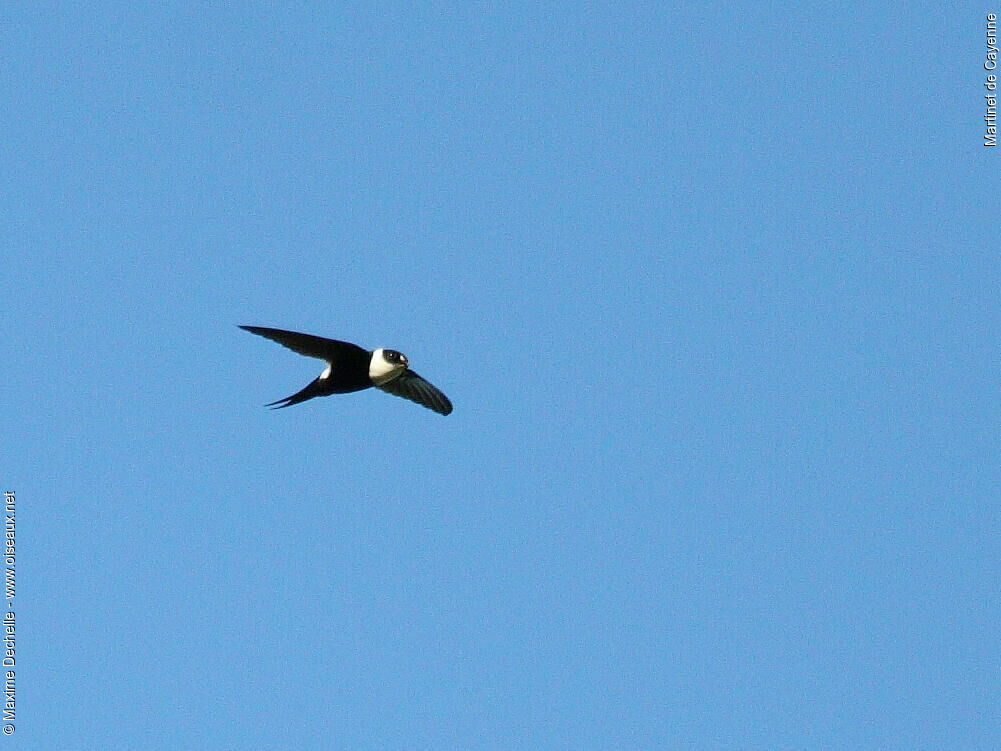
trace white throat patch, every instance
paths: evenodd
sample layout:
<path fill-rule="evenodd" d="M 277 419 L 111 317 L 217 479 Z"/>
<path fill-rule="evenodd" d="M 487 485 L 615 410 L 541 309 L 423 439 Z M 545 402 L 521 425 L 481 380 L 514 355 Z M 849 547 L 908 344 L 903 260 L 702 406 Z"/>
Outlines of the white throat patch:
<path fill-rule="evenodd" d="M 378 386 L 388 382 L 399 376 L 406 367 L 403 363 L 391 363 L 384 359 L 383 354 L 383 348 L 379 348 L 374 351 L 369 363 L 369 378 Z"/>

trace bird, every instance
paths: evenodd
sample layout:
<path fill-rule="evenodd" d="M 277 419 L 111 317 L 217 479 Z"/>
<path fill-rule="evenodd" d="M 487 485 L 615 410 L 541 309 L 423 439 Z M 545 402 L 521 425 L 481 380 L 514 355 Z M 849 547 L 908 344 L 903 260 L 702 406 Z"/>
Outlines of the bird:
<path fill-rule="evenodd" d="M 324 360 L 328 365 L 319 376 L 298 392 L 265 405 L 274 409 L 280 409 L 304 402 L 315 397 L 354 392 L 374 387 L 393 395 L 407 399 L 443 415 L 453 412 L 453 405 L 444 393 L 409 368 L 409 360 L 404 354 L 392 349 L 380 348 L 370 351 L 348 342 L 274 328 L 240 325 L 241 329 L 274 341 L 299 354 Z"/>

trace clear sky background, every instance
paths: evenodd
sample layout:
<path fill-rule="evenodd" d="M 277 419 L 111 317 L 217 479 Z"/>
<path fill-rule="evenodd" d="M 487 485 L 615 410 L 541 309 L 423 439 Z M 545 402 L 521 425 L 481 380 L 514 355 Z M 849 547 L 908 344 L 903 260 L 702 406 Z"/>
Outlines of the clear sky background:
<path fill-rule="evenodd" d="M 18 496 L 18 728 L 1 749 L 999 749 L 999 288 L 999 151 L 983 147 L 987 6 L 970 3 L 427 3 L 28 3 L 6 11 L 2 26 L 2 485 Z M 286 328 L 400 350 L 456 404 L 449 418 L 375 391 L 321 399 L 274 413 L 261 406 L 303 387 L 323 366 L 236 328 L 239 323 Z"/>

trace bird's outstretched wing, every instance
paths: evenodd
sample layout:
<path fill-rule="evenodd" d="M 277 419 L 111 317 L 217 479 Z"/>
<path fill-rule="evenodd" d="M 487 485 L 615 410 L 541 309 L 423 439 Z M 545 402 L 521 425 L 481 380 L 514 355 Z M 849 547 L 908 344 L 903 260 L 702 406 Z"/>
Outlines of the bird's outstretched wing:
<path fill-rule="evenodd" d="M 355 344 L 296 332 L 255 326 L 240 326 L 240 328 L 249 332 L 272 340 L 299 354 L 331 362 L 350 354 L 360 354 L 367 355 L 367 351 Z"/>
<path fill-rule="evenodd" d="M 449 399 L 438 389 L 413 371 L 408 369 L 395 379 L 379 386 L 380 389 L 389 393 L 412 401 L 443 415 L 452 413 L 453 407 Z"/>

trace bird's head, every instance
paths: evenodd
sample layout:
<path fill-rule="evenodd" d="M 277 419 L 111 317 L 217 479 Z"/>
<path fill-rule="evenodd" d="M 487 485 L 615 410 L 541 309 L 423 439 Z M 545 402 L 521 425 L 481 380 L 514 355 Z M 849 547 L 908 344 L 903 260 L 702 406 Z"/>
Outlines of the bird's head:
<path fill-rule="evenodd" d="M 394 350 L 379 348 L 372 353 L 369 369 L 369 375 L 372 381 L 378 385 L 388 382 L 399 376 L 408 366 L 408 358 L 403 354 Z"/>

